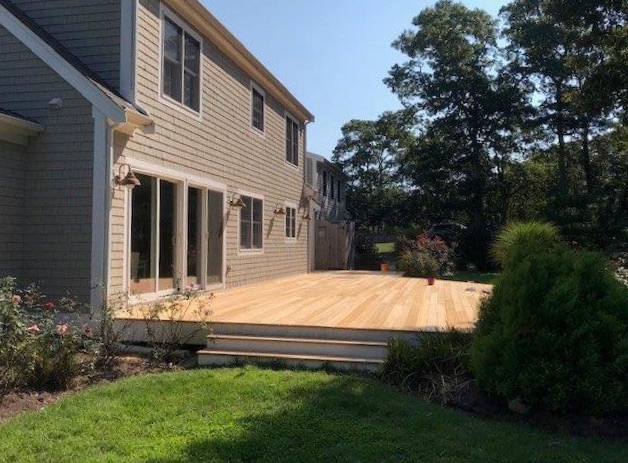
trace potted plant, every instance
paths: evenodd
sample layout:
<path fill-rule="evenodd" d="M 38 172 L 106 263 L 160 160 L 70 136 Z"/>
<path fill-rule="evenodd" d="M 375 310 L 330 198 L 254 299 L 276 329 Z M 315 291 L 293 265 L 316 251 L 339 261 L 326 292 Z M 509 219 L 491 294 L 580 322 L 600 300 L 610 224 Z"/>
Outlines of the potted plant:
<path fill-rule="evenodd" d="M 447 272 L 451 262 L 450 256 L 452 252 L 441 239 L 429 239 L 425 235 L 421 235 L 401 257 L 399 261 L 399 268 L 404 272 L 404 276 L 426 278 L 429 285 L 433 285 L 437 276 L 441 276 Z"/>

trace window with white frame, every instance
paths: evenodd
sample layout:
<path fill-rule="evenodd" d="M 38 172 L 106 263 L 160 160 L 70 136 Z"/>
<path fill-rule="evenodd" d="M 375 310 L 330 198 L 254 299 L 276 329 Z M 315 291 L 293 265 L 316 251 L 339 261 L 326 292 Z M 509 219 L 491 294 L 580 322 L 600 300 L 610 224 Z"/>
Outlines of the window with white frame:
<path fill-rule="evenodd" d="M 241 197 L 244 204 L 240 211 L 240 250 L 261 250 L 263 247 L 263 200 L 243 195 Z"/>
<path fill-rule="evenodd" d="M 327 191 L 328 181 L 327 177 L 328 177 L 327 171 L 323 171 L 322 180 L 322 184 L 323 196 L 326 197 L 327 197 Z"/>
<path fill-rule="evenodd" d="M 297 210 L 295 207 L 287 206 L 286 209 L 286 238 L 296 239 L 296 218 Z"/>
<path fill-rule="evenodd" d="M 298 165 L 299 151 L 299 125 L 291 116 L 286 116 L 286 161 L 296 166 Z"/>
<path fill-rule="evenodd" d="M 264 109 L 265 97 L 263 93 L 255 87 L 252 87 L 252 126 L 259 131 L 264 132 Z"/>
<path fill-rule="evenodd" d="M 334 199 L 335 197 L 335 183 L 334 176 L 332 175 L 329 177 L 331 178 L 330 183 L 330 195 L 331 199 Z"/>
<path fill-rule="evenodd" d="M 200 110 L 201 87 L 201 43 L 184 25 L 179 23 L 169 16 L 164 16 L 162 52 L 163 57 L 162 70 L 162 91 L 163 95 L 197 112 Z"/>

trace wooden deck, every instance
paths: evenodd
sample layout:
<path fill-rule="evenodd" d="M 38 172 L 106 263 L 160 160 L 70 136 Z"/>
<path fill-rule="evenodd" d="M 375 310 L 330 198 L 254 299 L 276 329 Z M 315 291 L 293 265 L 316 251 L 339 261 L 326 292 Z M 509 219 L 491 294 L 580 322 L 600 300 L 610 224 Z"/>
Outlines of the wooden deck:
<path fill-rule="evenodd" d="M 434 286 L 428 286 L 426 280 L 406 278 L 394 273 L 339 271 L 335 272 L 321 272 L 284 278 L 262 283 L 216 292 L 210 306 L 212 323 L 236 323 L 360 329 L 430 331 L 450 328 L 471 329 L 474 325 L 480 300 L 491 290 L 491 285 L 437 280 Z M 193 316 L 185 318 L 186 321 L 194 321 Z"/>

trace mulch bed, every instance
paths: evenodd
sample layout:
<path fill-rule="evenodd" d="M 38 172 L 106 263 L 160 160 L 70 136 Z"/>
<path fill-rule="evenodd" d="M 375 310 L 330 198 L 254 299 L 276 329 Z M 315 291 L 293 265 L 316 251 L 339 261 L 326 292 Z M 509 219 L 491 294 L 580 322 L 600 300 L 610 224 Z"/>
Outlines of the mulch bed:
<path fill-rule="evenodd" d="M 135 356 L 123 356 L 118 358 L 116 363 L 111 369 L 78 376 L 70 389 L 58 392 L 26 391 L 17 391 L 0 398 L 0 422 L 18 415 L 23 412 L 40 410 L 64 397 L 72 394 L 91 385 L 110 382 L 127 377 L 156 372 L 179 370 L 184 368 L 174 365 L 157 365 L 146 358 Z"/>
<path fill-rule="evenodd" d="M 461 390 L 457 398 L 448 405 L 480 417 L 496 420 L 528 424 L 556 434 L 586 437 L 596 437 L 612 439 L 628 439 L 628 413 L 611 414 L 601 417 L 596 417 L 577 415 L 557 415 L 541 411 L 531 410 L 526 413 L 516 413 L 510 410 L 507 404 L 493 398 L 478 390 L 475 382 L 471 381 L 465 388 Z"/>

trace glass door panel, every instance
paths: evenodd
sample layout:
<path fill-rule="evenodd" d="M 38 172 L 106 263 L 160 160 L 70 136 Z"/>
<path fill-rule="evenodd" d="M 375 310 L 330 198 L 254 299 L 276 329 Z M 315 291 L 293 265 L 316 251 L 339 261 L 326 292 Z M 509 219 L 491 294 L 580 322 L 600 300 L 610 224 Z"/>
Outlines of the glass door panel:
<path fill-rule="evenodd" d="M 132 191 L 131 243 L 130 264 L 130 288 L 131 294 L 142 294 L 155 292 L 156 288 L 155 272 L 156 268 L 154 256 L 156 238 L 155 234 L 156 212 L 156 191 L 157 179 L 143 175 L 137 175 L 137 179 L 141 182 L 141 186 L 137 186 Z"/>
<path fill-rule="evenodd" d="M 176 184 L 163 180 L 159 180 L 159 272 L 158 291 L 173 289 L 175 285 L 176 253 Z"/>
<path fill-rule="evenodd" d="M 187 278 L 184 286 L 196 289 L 201 287 L 202 282 L 202 265 L 203 261 L 201 252 L 202 248 L 202 194 L 201 190 L 194 188 L 188 188 L 188 195 L 187 235 Z"/>
<path fill-rule="evenodd" d="M 209 190 L 208 195 L 208 205 L 207 209 L 208 215 L 207 219 L 208 233 L 207 273 L 207 285 L 211 285 L 218 284 L 223 282 L 223 213 L 224 193 Z"/>

